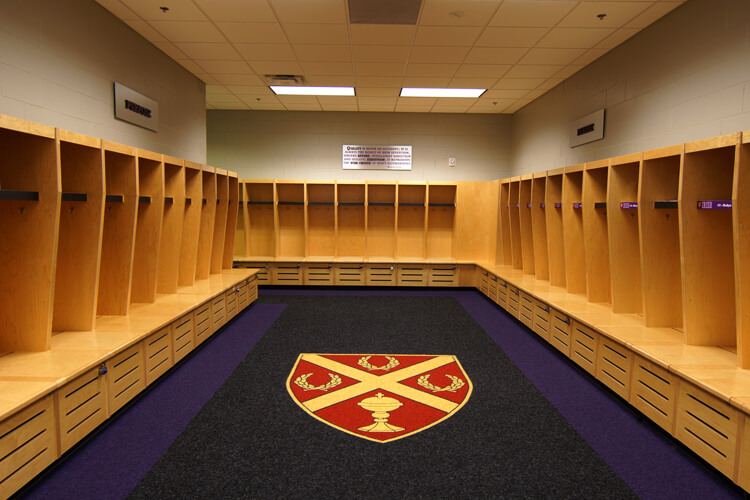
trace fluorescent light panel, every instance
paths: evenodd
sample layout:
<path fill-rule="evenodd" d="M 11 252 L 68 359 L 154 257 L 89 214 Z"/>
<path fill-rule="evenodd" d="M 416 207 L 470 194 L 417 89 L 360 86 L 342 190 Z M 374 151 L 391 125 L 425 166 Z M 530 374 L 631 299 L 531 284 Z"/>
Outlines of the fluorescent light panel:
<path fill-rule="evenodd" d="M 355 96 L 354 87 L 324 87 L 302 86 L 272 86 L 269 87 L 277 95 L 296 95 L 319 96 Z"/>
<path fill-rule="evenodd" d="M 450 88 L 402 88 L 400 95 L 402 97 L 441 97 L 464 98 L 477 98 L 483 94 L 487 89 L 472 89 Z"/>

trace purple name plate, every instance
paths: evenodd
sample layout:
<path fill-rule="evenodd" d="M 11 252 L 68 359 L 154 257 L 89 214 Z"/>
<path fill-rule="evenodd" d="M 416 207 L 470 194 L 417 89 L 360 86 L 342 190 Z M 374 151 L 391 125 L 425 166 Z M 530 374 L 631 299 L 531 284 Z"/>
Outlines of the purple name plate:
<path fill-rule="evenodd" d="M 516 208 L 520 208 L 520 204 L 517 203 L 516 206 Z"/>
<path fill-rule="evenodd" d="M 573 207 L 574 209 L 578 209 L 582 208 L 582 203 L 573 203 Z"/>
<path fill-rule="evenodd" d="M 531 208 L 532 206 L 531 202 L 530 204 L 529 202 L 527 205 L 527 208 Z"/>
<path fill-rule="evenodd" d="M 620 208 L 623 209 L 637 209 L 638 207 L 638 203 L 636 202 L 621 202 L 620 204 Z"/>
<path fill-rule="evenodd" d="M 562 203 L 556 203 L 554 204 L 555 208 L 562 208 Z"/>
<path fill-rule="evenodd" d="M 540 208 L 544 208 L 542 209 L 546 208 L 546 204 L 544 203 L 540 203 Z"/>
<path fill-rule="evenodd" d="M 698 201 L 697 204 L 698 209 L 732 209 L 732 201 L 718 200 L 714 200 L 712 201 Z"/>

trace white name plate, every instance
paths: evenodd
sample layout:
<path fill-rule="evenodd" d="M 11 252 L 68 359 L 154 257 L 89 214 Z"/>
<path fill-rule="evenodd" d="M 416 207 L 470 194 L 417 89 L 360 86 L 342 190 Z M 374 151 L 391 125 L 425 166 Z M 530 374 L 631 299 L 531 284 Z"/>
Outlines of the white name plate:
<path fill-rule="evenodd" d="M 364 169 L 387 170 L 411 170 L 412 160 L 412 146 L 400 145 L 343 145 L 342 162 L 343 160 L 343 169 Z"/>
<path fill-rule="evenodd" d="M 115 118 L 158 132 L 158 103 L 155 101 L 115 81 L 114 86 L 114 92 Z"/>

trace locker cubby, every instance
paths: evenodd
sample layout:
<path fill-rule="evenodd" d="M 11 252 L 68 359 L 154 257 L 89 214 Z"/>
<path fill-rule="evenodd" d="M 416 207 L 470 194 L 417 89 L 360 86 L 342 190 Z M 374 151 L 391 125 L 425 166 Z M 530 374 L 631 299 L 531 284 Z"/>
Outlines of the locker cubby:
<path fill-rule="evenodd" d="M 178 286 L 191 286 L 195 281 L 201 221 L 203 190 L 202 173 L 202 165 L 186 161 L 184 165 L 185 189 L 184 214 L 180 247 Z"/>
<path fill-rule="evenodd" d="M 138 211 L 135 240 L 132 283 L 130 303 L 152 303 L 155 299 L 158 271 L 158 259 L 163 221 L 164 205 L 164 168 L 161 155 L 145 151 L 139 150 L 137 155 L 138 173 Z"/>
<path fill-rule="evenodd" d="M 0 304 L 0 332 L 0 353 L 12 351 L 41 351 L 49 349 L 51 332 L 54 293 L 55 261 L 60 213 L 60 174 L 54 128 L 44 126 L 0 115 L 0 148 L 3 152 L 0 158 L 0 256 Z"/>
<path fill-rule="evenodd" d="M 128 314 L 138 202 L 138 182 L 135 150 L 129 147 L 103 141 L 106 198 L 103 222 L 97 307 L 97 314 L 119 316 Z"/>
<path fill-rule="evenodd" d="M 366 253 L 366 184 L 362 182 L 340 182 L 336 184 L 337 194 L 337 248 L 336 257 L 364 257 Z"/>
<path fill-rule="evenodd" d="M 227 217 L 224 238 L 224 249 L 222 261 L 222 269 L 231 269 L 233 265 L 233 256 L 235 255 L 236 229 L 240 220 L 239 213 L 240 198 L 239 197 L 239 181 L 236 173 L 232 172 L 227 172 L 228 193 L 227 208 Z"/>
<path fill-rule="evenodd" d="M 575 294 L 586 294 L 586 269 L 584 235 L 582 208 L 583 178 L 584 164 L 575 166 L 566 167 L 563 176 L 562 201 L 562 215 L 565 255 L 566 285 L 569 292 Z"/>
<path fill-rule="evenodd" d="M 307 257 L 316 257 L 333 258 L 336 254 L 336 185 L 332 182 L 309 182 L 305 185 L 307 192 L 307 236 L 306 240 L 307 246 L 306 253 Z"/>
<path fill-rule="evenodd" d="M 532 207 L 531 203 L 532 193 L 532 175 L 527 175 L 522 177 L 519 183 L 519 201 L 518 206 L 519 220 L 519 224 L 521 239 L 522 259 L 522 269 L 525 274 L 535 274 L 535 254 L 532 221 Z"/>
<path fill-rule="evenodd" d="M 366 233 L 367 257 L 374 258 L 393 259 L 395 255 L 396 243 L 396 211 L 395 207 L 396 199 L 396 183 L 375 183 L 367 182 L 367 204 Z"/>
<path fill-rule="evenodd" d="M 682 328 L 683 321 L 682 308 L 682 283 L 680 261 L 679 217 L 676 206 L 679 190 L 680 169 L 682 160 L 683 145 L 644 152 L 640 177 L 638 202 L 639 206 L 642 283 L 644 313 L 646 326 L 659 327 Z M 673 206 L 664 202 L 674 202 Z"/>
<path fill-rule="evenodd" d="M 543 280 L 549 280 L 549 263 L 547 233 L 546 220 L 546 172 L 542 172 L 533 174 L 531 190 L 531 222 L 533 234 L 534 262 L 534 266 L 536 278 Z"/>
<path fill-rule="evenodd" d="M 208 278 L 211 270 L 211 260 L 216 212 L 217 187 L 215 170 L 211 167 L 206 166 L 202 166 L 201 179 L 202 177 L 202 198 L 197 201 L 201 209 L 201 216 L 195 276 L 195 280 L 203 280 Z"/>
<path fill-rule="evenodd" d="M 612 159 L 609 172 L 609 190 L 607 199 L 610 260 L 611 296 L 614 313 L 642 313 L 643 309 L 638 208 L 638 189 L 642 154 L 638 154 Z"/>
<path fill-rule="evenodd" d="M 607 196 L 609 159 L 597 162 L 587 163 L 583 175 L 582 211 L 586 276 L 586 289 L 589 301 L 596 303 L 611 303 L 611 287 L 607 214 L 608 210 L 606 204 Z"/>
<path fill-rule="evenodd" d="M 746 195 L 750 192 L 750 132 L 744 132 L 734 177 L 732 202 L 733 202 L 734 246 L 735 250 L 734 259 L 736 281 L 735 285 L 736 303 L 737 341 L 738 364 L 741 368 L 746 369 L 750 368 L 750 319 L 742 312 L 750 310 L 750 255 L 750 196 Z"/>
<path fill-rule="evenodd" d="M 220 273 L 223 267 L 226 238 L 226 231 L 229 208 L 229 183 L 227 170 L 215 169 L 216 175 L 216 197 L 213 203 L 215 206 L 215 218 L 213 238 L 211 253 L 210 274 L 216 274 Z M 209 204 L 213 200 L 208 200 Z"/>
<path fill-rule="evenodd" d="M 57 135 L 59 143 L 62 196 L 60 216 L 52 331 L 75 330 L 92 330 L 96 315 L 97 291 L 99 280 L 100 259 L 104 202 L 104 168 L 100 140 L 57 129 Z"/>
<path fill-rule="evenodd" d="M 511 258 L 513 269 L 523 269 L 523 254 L 520 221 L 520 197 L 520 178 L 516 177 L 511 180 L 509 187 L 509 201 L 508 205 L 511 248 Z"/>
<path fill-rule="evenodd" d="M 686 144 L 681 177 L 679 208 L 681 231 L 683 298 L 683 311 L 686 340 L 689 345 L 709 345 L 736 348 L 736 335 L 734 277 L 733 226 L 731 209 L 700 209 L 698 205 L 702 201 L 731 200 L 732 194 L 736 148 L 739 144 L 739 134 L 735 134 L 710 140 Z"/>
<path fill-rule="evenodd" d="M 510 182 L 504 179 L 500 184 L 498 211 L 498 218 L 496 263 L 502 265 L 512 265 L 512 253 L 510 223 Z"/>
<path fill-rule="evenodd" d="M 161 240 L 159 248 L 158 267 L 157 292 L 165 294 L 176 293 L 179 279 L 179 265 L 185 214 L 185 204 L 186 190 L 184 160 L 163 156 L 164 170 L 164 208 Z"/>
<path fill-rule="evenodd" d="M 396 249 L 396 258 L 401 259 L 424 259 L 425 257 L 426 184 L 416 184 L 398 183 L 397 188 L 398 210 L 397 214 Z"/>
<path fill-rule="evenodd" d="M 277 241 L 278 257 L 285 257 L 304 258 L 306 249 L 305 218 L 305 202 L 304 183 L 292 181 L 277 181 L 276 185 L 277 195 L 277 212 L 278 222 Z"/>
<path fill-rule="evenodd" d="M 242 257 L 247 255 L 247 238 L 245 230 L 245 217 L 246 205 L 245 201 L 246 191 L 246 187 L 244 182 L 238 180 L 238 185 L 237 218 L 235 228 L 233 255 L 235 256 Z"/>
<path fill-rule="evenodd" d="M 426 238 L 426 259 L 455 259 L 455 225 L 456 203 L 456 184 L 431 182 L 427 186 L 428 200 L 427 227 Z"/>
<path fill-rule="evenodd" d="M 562 199 L 564 169 L 553 171 L 548 171 L 545 192 L 545 215 L 547 234 L 547 245 L 549 265 L 549 280 L 551 285 L 565 287 L 567 286 L 565 252 Z"/>
<path fill-rule="evenodd" d="M 276 253 L 275 218 L 274 213 L 274 185 L 272 181 L 245 181 L 245 202 L 243 214 L 245 219 L 246 255 L 251 257 L 268 258 L 273 258 Z"/>

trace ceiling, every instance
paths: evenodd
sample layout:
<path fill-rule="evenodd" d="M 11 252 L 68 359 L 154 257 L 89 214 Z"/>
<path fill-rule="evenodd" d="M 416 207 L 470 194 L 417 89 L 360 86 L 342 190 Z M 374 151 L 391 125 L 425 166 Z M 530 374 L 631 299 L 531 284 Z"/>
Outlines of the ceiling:
<path fill-rule="evenodd" d="M 95 0 L 207 84 L 207 109 L 480 113 L 513 113 L 686 1 L 643 0 L 421 0 L 348 0 Z M 357 97 L 276 96 L 268 87 L 265 75 L 302 75 L 309 86 L 355 86 Z M 480 98 L 400 98 L 400 87 L 488 88 Z M 417 24 L 367 24 L 387 22 L 410 22 L 407 4 L 413 5 Z"/>

